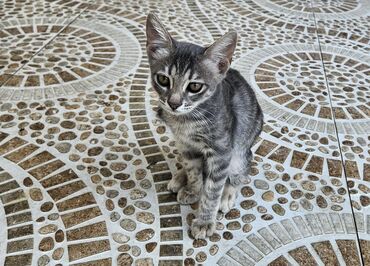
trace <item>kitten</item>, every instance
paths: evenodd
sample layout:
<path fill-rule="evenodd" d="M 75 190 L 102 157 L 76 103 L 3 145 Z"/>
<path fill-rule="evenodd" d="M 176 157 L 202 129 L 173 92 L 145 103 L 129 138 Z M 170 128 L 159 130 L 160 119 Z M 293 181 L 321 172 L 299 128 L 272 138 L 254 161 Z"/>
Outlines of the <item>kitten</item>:
<path fill-rule="evenodd" d="M 247 178 L 252 155 L 250 148 L 261 131 L 263 122 L 263 114 L 252 89 L 238 71 L 229 68 L 237 41 L 237 33 L 232 31 L 227 33 L 209 47 L 204 47 L 189 43 L 174 40 L 155 15 L 149 14 L 147 18 L 146 30 L 147 36 L 147 51 L 151 73 L 152 84 L 159 96 L 159 115 L 171 129 L 177 141 L 178 148 L 184 160 L 184 169 L 179 171 L 168 184 L 168 190 L 178 193 L 177 199 L 180 204 L 190 204 L 199 201 L 198 217 L 192 221 L 191 233 L 195 239 L 202 239 L 213 234 L 215 230 L 215 221 L 218 210 L 226 213 L 233 207 L 237 194 L 237 187 L 242 178 Z"/>

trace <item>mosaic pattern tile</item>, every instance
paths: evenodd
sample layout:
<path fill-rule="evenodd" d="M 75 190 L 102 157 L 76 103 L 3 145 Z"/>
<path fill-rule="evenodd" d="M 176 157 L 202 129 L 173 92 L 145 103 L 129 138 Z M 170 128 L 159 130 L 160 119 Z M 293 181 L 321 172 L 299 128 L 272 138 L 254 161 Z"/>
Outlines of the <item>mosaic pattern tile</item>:
<path fill-rule="evenodd" d="M 44 61 L 39 55 L 43 54 L 42 49 L 61 33 L 63 29 L 78 17 L 82 10 L 74 10 L 65 6 L 54 6 L 44 1 L 23 1 L 19 3 L 16 1 L 0 1 L 0 14 L 1 18 L 0 27 L 1 44 L 0 45 L 0 85 L 2 86 L 9 81 L 9 86 L 14 86 L 18 85 L 29 86 L 33 83 L 39 82 L 39 77 L 35 74 L 36 68 L 39 73 L 46 72 L 38 64 L 43 62 L 47 64 L 47 67 L 52 67 L 48 61 Z M 37 62 L 31 62 L 34 57 Z M 13 75 L 18 72 L 20 75 Z"/>
<path fill-rule="evenodd" d="M 369 41 L 370 3 L 366 0 L 333 1 L 237 0 L 207 1 L 203 0 L 165 1 L 66 0 L 26 1 L 0 0 L 0 169 L 0 265 L 175 265 L 370 265 L 370 170 Z M 205 240 L 193 240 L 189 234 L 189 227 L 196 214 L 197 204 L 184 206 L 177 203 L 175 194 L 167 192 L 166 186 L 173 174 L 182 167 L 182 160 L 171 132 L 156 115 L 157 97 L 149 82 L 148 61 L 145 52 L 145 19 L 148 11 L 155 11 L 175 38 L 208 45 L 232 27 L 240 33 L 233 64 L 254 88 L 265 115 L 264 129 L 253 148 L 255 154 L 249 177 L 242 186 L 235 206 L 228 214 L 218 214 L 216 234 Z"/>

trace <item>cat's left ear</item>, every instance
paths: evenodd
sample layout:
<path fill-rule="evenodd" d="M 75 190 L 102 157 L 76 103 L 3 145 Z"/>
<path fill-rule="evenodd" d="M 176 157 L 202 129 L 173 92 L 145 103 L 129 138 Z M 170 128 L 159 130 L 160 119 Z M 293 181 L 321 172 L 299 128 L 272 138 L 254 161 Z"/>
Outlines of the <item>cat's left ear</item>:
<path fill-rule="evenodd" d="M 148 57 L 152 59 L 160 59 L 168 56 L 170 53 L 174 44 L 172 38 L 168 32 L 163 26 L 160 22 L 157 16 L 156 17 L 153 13 L 149 13 L 147 17 L 146 26 L 147 43 L 146 45 Z"/>
<path fill-rule="evenodd" d="M 219 73 L 223 74 L 227 72 L 231 63 L 233 54 L 237 43 L 237 33 L 234 31 L 230 31 L 224 35 L 219 39 L 213 43 L 210 47 L 207 48 L 204 54 L 206 59 L 211 61 L 216 68 Z"/>

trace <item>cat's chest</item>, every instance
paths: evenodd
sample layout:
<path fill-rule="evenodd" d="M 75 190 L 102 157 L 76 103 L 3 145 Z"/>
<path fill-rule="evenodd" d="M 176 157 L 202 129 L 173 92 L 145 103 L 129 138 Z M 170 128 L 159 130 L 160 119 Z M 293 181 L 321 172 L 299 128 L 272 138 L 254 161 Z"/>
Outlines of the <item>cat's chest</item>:
<path fill-rule="evenodd" d="M 181 124 L 175 125 L 172 127 L 172 131 L 177 141 L 180 144 L 186 147 L 190 147 L 194 149 L 202 150 L 206 147 L 208 146 L 206 141 L 208 137 L 206 130 L 202 127 L 196 125 L 188 124 L 184 123 L 186 124 Z"/>

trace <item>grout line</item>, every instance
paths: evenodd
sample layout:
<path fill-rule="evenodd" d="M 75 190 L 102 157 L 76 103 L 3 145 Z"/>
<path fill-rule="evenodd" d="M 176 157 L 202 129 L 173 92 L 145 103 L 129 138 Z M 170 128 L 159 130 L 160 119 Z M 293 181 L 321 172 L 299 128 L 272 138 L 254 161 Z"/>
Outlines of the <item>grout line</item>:
<path fill-rule="evenodd" d="M 346 181 L 346 185 L 349 199 L 350 203 L 353 222 L 356 230 L 356 236 L 360 254 L 361 265 L 365 265 L 363 255 L 364 254 L 361 247 L 359 234 L 356 221 L 355 219 L 353 206 L 352 204 L 352 200 L 350 191 L 348 187 L 348 178 L 346 172 L 342 150 L 337 127 L 335 115 L 333 110 L 333 106 L 332 102 L 330 89 L 327 77 L 326 71 L 325 64 L 323 60 L 323 54 L 319 35 L 317 29 L 316 16 L 315 12 L 313 12 L 314 22 L 316 30 L 316 35 L 318 43 L 322 66 L 323 67 L 324 75 L 325 82 L 328 93 L 331 111 L 332 111 L 332 115 L 334 124 L 335 132 L 337 139 L 341 161 L 344 173 L 343 173 Z"/>
<path fill-rule="evenodd" d="M 27 65 L 29 64 L 32 59 L 36 56 L 48 45 L 53 42 L 56 37 L 57 37 L 66 29 L 73 23 L 74 23 L 77 18 L 88 8 L 86 6 L 81 12 L 77 14 L 75 18 L 74 18 L 68 23 L 54 36 L 47 41 L 37 52 L 32 55 L 26 63 L 19 67 L 16 71 L 11 74 L 11 76 L 2 83 L 0 84 L 0 88 L 1 88 L 9 81 L 22 69 Z M 36 24 L 32 25 L 35 26 L 36 26 Z"/>

